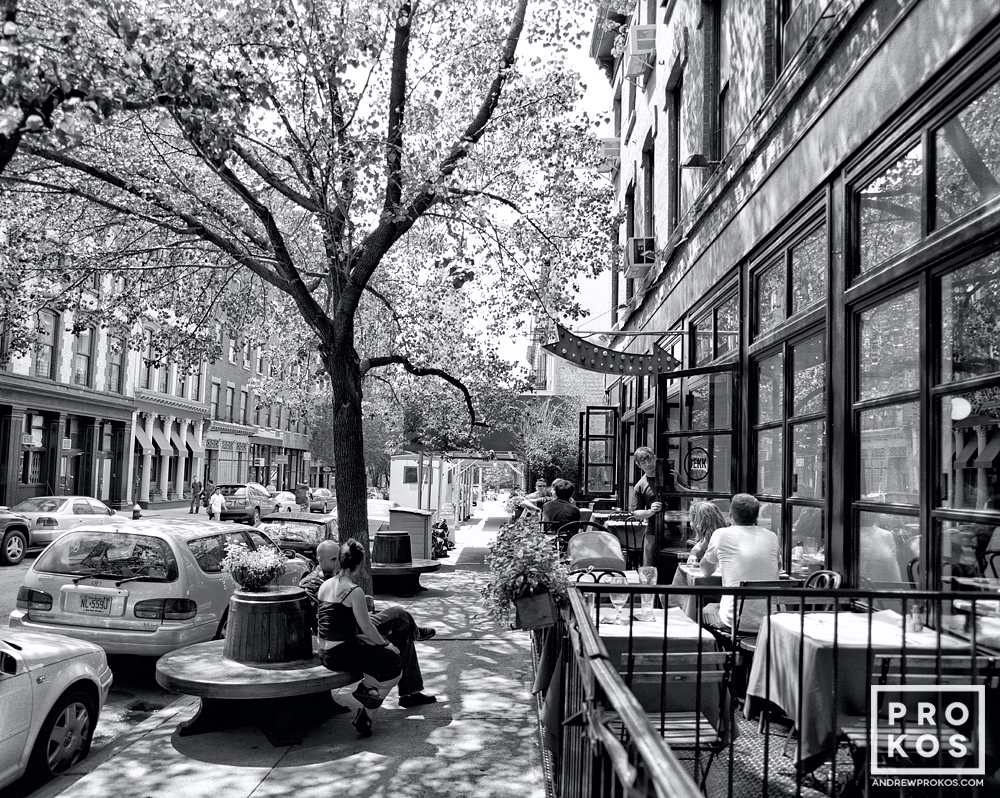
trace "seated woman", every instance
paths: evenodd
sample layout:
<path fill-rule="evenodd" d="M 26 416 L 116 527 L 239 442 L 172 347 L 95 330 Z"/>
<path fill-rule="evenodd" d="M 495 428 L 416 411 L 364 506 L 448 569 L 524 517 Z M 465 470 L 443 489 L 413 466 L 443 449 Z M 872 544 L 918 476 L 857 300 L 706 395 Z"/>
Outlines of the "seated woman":
<path fill-rule="evenodd" d="M 689 512 L 690 526 L 698 537 L 688 556 L 687 565 L 697 565 L 707 549 L 715 530 L 728 526 L 726 519 L 716 504 L 710 501 L 696 501 L 691 506 Z M 675 594 L 671 596 L 670 605 L 681 607 L 690 618 L 697 618 L 698 611 L 696 597 L 692 595 Z M 679 568 L 674 573 L 672 585 L 687 585 L 687 575 Z"/>
<path fill-rule="evenodd" d="M 353 724 L 361 736 L 368 737 L 372 732 L 372 721 L 368 711 L 379 708 L 388 692 L 398 683 L 402 673 L 402 663 L 398 649 L 386 640 L 377 630 L 370 617 L 364 593 L 357 583 L 357 577 L 364 562 L 365 550 L 357 540 L 351 539 L 342 544 L 339 558 L 340 572 L 322 584 L 318 592 L 317 622 L 321 663 L 332 670 L 364 674 L 363 678 L 352 695 L 362 706 L 355 715 Z"/>

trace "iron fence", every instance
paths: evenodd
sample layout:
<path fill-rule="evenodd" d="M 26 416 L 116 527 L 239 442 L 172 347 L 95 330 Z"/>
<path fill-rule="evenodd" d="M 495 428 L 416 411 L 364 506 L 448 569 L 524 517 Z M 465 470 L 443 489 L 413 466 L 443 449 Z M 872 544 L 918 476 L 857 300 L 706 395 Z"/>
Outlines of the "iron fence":
<path fill-rule="evenodd" d="M 781 586 L 725 588 L 595 583 L 571 588 L 566 643 L 560 795 L 568 796 L 642 795 L 707 796 L 949 795 L 959 783 L 967 796 L 998 795 L 993 773 L 1000 764 L 1000 739 L 992 732 L 1000 717 L 1000 592 L 884 590 L 823 590 Z M 966 707 L 967 717 L 948 709 Z"/>

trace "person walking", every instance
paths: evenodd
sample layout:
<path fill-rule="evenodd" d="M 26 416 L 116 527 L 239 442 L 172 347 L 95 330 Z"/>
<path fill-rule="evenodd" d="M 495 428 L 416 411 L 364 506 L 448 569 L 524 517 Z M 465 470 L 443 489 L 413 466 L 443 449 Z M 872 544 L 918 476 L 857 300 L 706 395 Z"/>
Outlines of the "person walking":
<path fill-rule="evenodd" d="M 215 490 L 215 485 L 211 477 L 207 478 L 203 487 L 203 504 L 207 509 L 209 506 L 209 501 Z"/>
<path fill-rule="evenodd" d="M 189 510 L 189 514 L 198 514 L 199 512 L 202 500 L 203 484 L 196 476 L 191 483 L 191 497 Z"/>
<path fill-rule="evenodd" d="M 209 499 L 208 513 L 210 520 L 221 520 L 221 511 L 227 508 L 225 498 L 218 487 L 215 487 Z"/>

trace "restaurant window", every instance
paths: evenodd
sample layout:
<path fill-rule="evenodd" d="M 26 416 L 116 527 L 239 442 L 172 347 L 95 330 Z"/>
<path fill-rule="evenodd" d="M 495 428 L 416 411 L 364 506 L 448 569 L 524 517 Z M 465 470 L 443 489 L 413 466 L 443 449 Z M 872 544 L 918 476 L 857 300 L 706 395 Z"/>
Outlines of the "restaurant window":
<path fill-rule="evenodd" d="M 73 334 L 73 347 L 71 384 L 88 387 L 91 383 L 91 366 L 93 358 L 94 334 L 93 329 L 88 328 Z"/>
<path fill-rule="evenodd" d="M 210 402 L 211 418 L 218 420 L 220 419 L 219 411 L 220 393 L 220 384 L 216 382 L 211 383 L 210 396 Z"/>
<path fill-rule="evenodd" d="M 126 345 L 123 339 L 111 336 L 108 340 L 108 356 L 107 388 L 109 392 L 123 393 L 123 382 Z"/>
<path fill-rule="evenodd" d="M 233 386 L 227 386 L 225 396 L 225 411 L 224 420 L 231 422 L 235 421 L 234 414 L 235 390 Z"/>
<path fill-rule="evenodd" d="M 862 273 L 869 271 L 896 254 L 918 242 L 921 236 L 923 207 L 923 149 L 918 141 L 868 181 L 858 192 L 859 253 L 859 268 Z"/>
<path fill-rule="evenodd" d="M 821 303 L 827 297 L 827 284 L 826 229 L 825 224 L 820 224 L 783 247 L 761 267 L 756 268 L 753 280 L 755 335 L 759 336 L 767 333 L 778 327 L 786 320 Z"/>
<path fill-rule="evenodd" d="M 693 323 L 690 335 L 693 367 L 702 366 L 736 351 L 738 345 L 739 323 L 738 294 L 731 293 L 703 314 Z"/>
<path fill-rule="evenodd" d="M 38 313 L 37 335 L 32 349 L 32 376 L 50 379 L 55 379 L 56 363 L 55 354 L 56 350 L 58 315 L 51 311 L 43 310 Z"/>
<path fill-rule="evenodd" d="M 248 421 L 248 392 L 244 390 L 241 390 L 239 404 L 239 423 L 246 425 Z"/>
<path fill-rule="evenodd" d="M 762 502 L 761 523 L 778 534 L 781 544 L 782 562 L 792 574 L 804 575 L 825 565 L 823 513 L 826 493 L 826 374 L 825 337 L 822 332 L 812 331 L 803 336 L 787 341 L 755 358 L 752 374 L 753 458 L 755 469 L 755 492 Z"/>

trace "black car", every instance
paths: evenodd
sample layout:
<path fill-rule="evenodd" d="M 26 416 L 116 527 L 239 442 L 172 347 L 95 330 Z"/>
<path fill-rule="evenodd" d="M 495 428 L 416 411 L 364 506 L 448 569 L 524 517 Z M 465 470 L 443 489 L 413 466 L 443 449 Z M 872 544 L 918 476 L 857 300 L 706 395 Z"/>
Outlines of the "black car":
<path fill-rule="evenodd" d="M 25 518 L 10 512 L 4 508 L 0 513 L 0 565 L 16 565 L 22 561 L 29 546 L 29 523 Z"/>
<path fill-rule="evenodd" d="M 296 512 L 278 512 L 266 515 L 261 518 L 262 529 L 285 551 L 292 551 L 316 561 L 316 548 L 321 541 L 329 539 L 338 540 L 337 515 L 298 511 Z"/>

